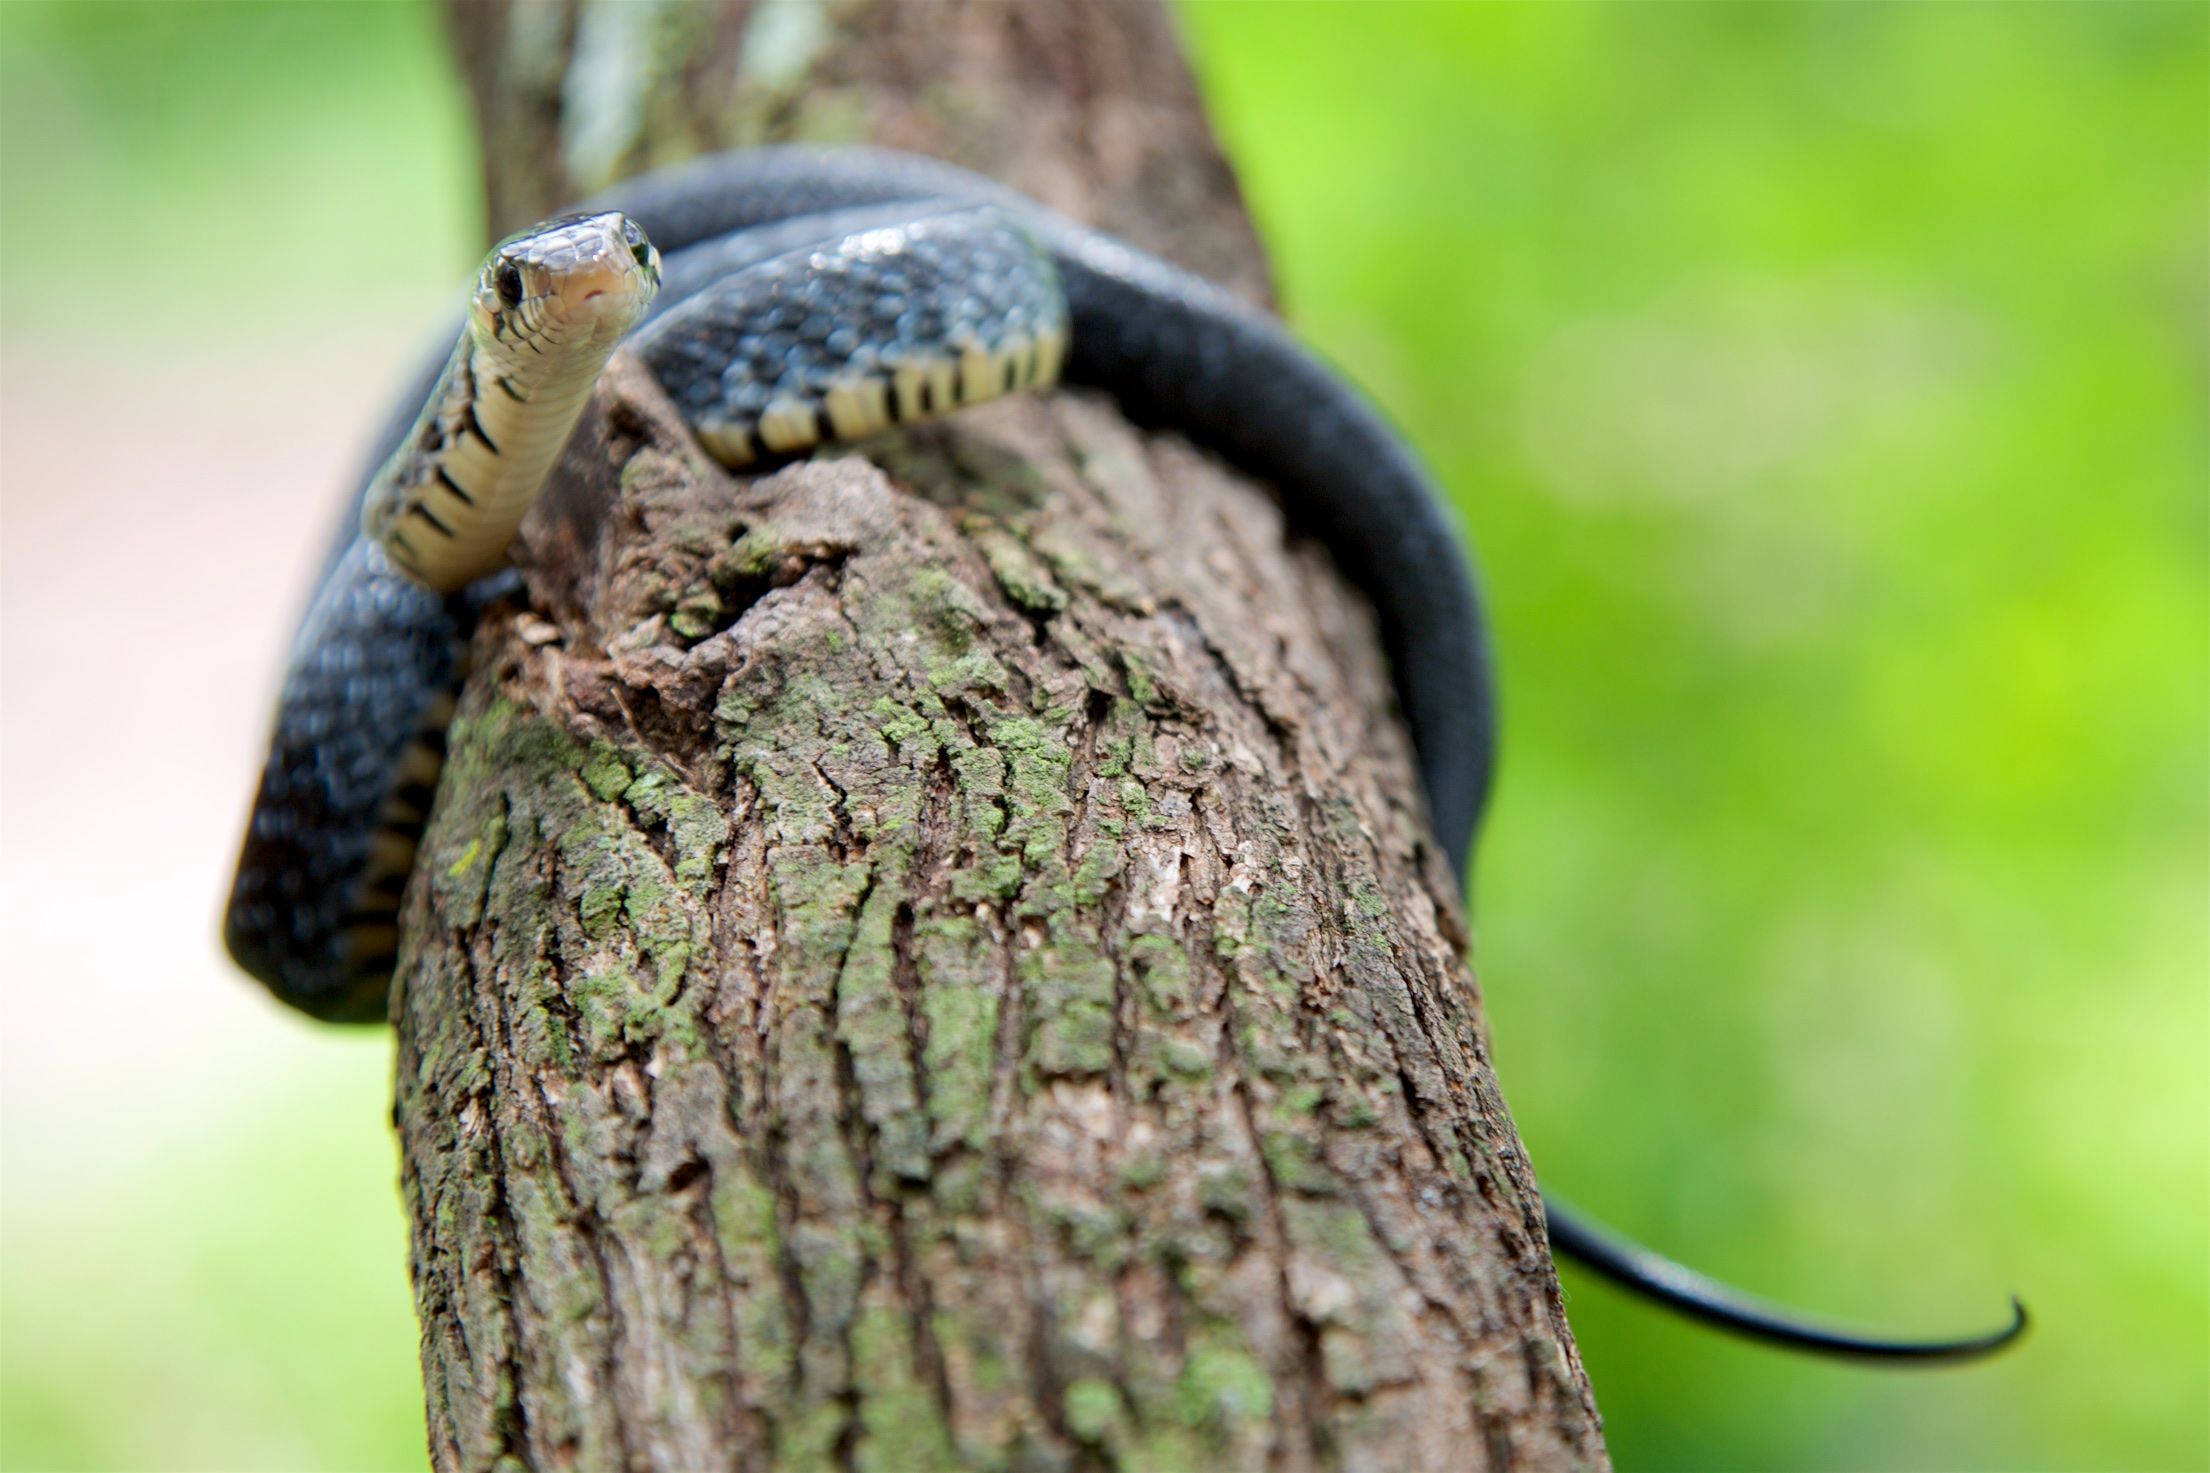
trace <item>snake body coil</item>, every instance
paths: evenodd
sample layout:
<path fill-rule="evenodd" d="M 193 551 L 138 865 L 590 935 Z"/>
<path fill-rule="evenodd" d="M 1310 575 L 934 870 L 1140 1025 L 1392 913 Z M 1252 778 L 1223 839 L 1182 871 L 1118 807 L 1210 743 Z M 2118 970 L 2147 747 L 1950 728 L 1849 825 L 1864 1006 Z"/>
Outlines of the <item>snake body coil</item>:
<path fill-rule="evenodd" d="M 232 954 L 287 1002 L 330 1020 L 381 1019 L 394 958 L 397 906 L 431 799 L 462 641 L 483 606 L 507 585 L 491 573 L 622 330 L 716 456 L 736 467 L 1053 381 L 1056 374 L 1108 390 L 1135 422 L 1178 431 L 1276 488 L 1292 526 L 1319 539 L 1374 604 L 1440 842 L 1463 879 L 1494 764 L 1494 692 L 1480 606 L 1471 571 L 1427 473 L 1369 404 L 1269 318 L 1212 284 L 948 164 L 880 151 L 780 148 L 717 157 L 624 184 L 590 208 L 503 244 L 486 262 L 458 348 L 426 370 L 385 433 L 359 506 L 368 535 L 348 535 L 332 557 L 297 639 L 225 926 Z M 2025 1321 L 1959 1341 L 1895 1342 L 1809 1326 L 1589 1226 L 1552 1204 L 1552 1245 L 1682 1312 L 1751 1336 L 1830 1352 L 1891 1358 L 1953 1358 L 1983 1353 L 2015 1338 Z"/>

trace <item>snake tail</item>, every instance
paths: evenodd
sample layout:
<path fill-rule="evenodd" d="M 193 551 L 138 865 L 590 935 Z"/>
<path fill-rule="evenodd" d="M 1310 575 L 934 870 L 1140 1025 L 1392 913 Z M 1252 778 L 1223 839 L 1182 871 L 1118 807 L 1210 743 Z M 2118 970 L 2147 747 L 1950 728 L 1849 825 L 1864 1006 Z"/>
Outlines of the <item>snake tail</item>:
<path fill-rule="evenodd" d="M 1902 1339 L 1820 1324 L 1793 1311 L 1758 1299 L 1688 1269 L 1552 1203 L 1547 1208 L 1551 1246 L 1597 1274 L 1699 1322 L 1757 1341 L 1824 1355 L 1878 1362 L 1959 1362 L 1983 1358 L 2008 1348 L 2027 1332 L 2030 1320 L 2022 1301 L 2012 1296 L 2010 1321 L 1994 1329 L 1956 1338 Z"/>

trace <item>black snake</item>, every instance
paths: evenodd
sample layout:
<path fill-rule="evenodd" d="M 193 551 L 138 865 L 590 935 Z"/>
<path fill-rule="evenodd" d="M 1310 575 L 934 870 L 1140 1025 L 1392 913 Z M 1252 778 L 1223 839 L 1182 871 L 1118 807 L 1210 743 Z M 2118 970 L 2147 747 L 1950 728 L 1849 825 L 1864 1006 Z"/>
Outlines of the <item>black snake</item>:
<path fill-rule="evenodd" d="M 226 939 L 235 958 L 286 1002 L 328 1020 L 384 1018 L 400 899 L 433 795 L 463 640 L 486 602 L 509 585 L 496 576 L 514 531 L 575 424 L 597 373 L 624 334 L 719 460 L 738 467 L 1058 379 L 1103 387 L 1136 423 L 1176 431 L 1274 487 L 1294 528 L 1321 541 L 1374 606 L 1439 840 L 1464 879 L 1495 753 L 1494 684 L 1475 579 L 1428 473 L 1369 403 L 1269 317 L 1204 279 L 1056 215 L 983 178 L 932 160 L 866 149 L 775 148 L 715 157 L 626 183 L 589 209 L 508 239 L 486 258 L 453 352 L 427 368 L 387 430 L 360 498 L 361 528 L 332 558 L 297 637 L 227 916 Z M 2024 1310 L 1991 1334 L 1909 1343 L 1810 1325 L 1599 1230 L 1552 1203 L 1547 1216 L 1553 1247 L 1692 1316 L 1759 1338 L 1826 1352 L 1892 1359 L 1957 1359 L 1996 1350 L 2024 1331 Z"/>

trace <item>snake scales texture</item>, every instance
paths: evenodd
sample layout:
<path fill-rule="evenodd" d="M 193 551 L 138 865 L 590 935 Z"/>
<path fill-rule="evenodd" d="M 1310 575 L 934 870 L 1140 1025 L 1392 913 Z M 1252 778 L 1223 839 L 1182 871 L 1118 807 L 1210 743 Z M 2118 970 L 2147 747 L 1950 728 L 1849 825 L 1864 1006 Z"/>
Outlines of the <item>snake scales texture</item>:
<path fill-rule="evenodd" d="M 1429 475 L 1375 408 L 1268 316 L 1200 277 L 1059 216 L 984 178 L 933 160 L 876 150 L 785 147 L 722 155 L 627 182 L 574 215 L 509 240 L 485 262 L 457 348 L 425 367 L 382 435 L 344 536 L 331 556 L 296 641 L 225 924 L 232 955 L 286 1002 L 327 1020 L 366 1021 L 385 1017 L 399 901 L 433 794 L 464 640 L 483 608 L 515 585 L 496 571 L 509 538 L 621 330 L 718 458 L 736 466 L 1054 381 L 1055 374 L 1108 391 L 1136 424 L 1178 432 L 1276 489 L 1292 528 L 1319 540 L 1373 604 L 1439 840 L 1463 881 L 1494 768 L 1496 720 L 1491 662 L 1473 573 Z M 1953 1360 L 1992 1352 L 2024 1331 L 2024 1311 L 1990 1334 L 1905 1342 L 1813 1325 L 1619 1239 L 1552 1203 L 1547 1213 L 1552 1246 L 1636 1291 L 1721 1328 L 1800 1348 L 1881 1359 Z M 578 270 L 603 274 L 568 321 L 535 283 Z M 551 371 L 539 329 L 558 329 L 587 373 Z"/>

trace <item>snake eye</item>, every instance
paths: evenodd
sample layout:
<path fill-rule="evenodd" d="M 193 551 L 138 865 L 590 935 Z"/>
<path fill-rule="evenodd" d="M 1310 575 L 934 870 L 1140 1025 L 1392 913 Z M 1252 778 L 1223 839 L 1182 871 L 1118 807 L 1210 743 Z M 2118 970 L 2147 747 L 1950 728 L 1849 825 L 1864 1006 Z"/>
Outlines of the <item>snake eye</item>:
<path fill-rule="evenodd" d="M 642 269 L 651 271 L 654 261 L 654 250 L 641 229 L 632 221 L 625 220 L 623 230 L 624 239 L 636 264 Z"/>
<path fill-rule="evenodd" d="M 494 285 L 501 299 L 509 308 L 518 307 L 523 299 L 523 285 L 521 275 L 517 265 L 511 261 L 502 261 L 494 274 Z"/>

